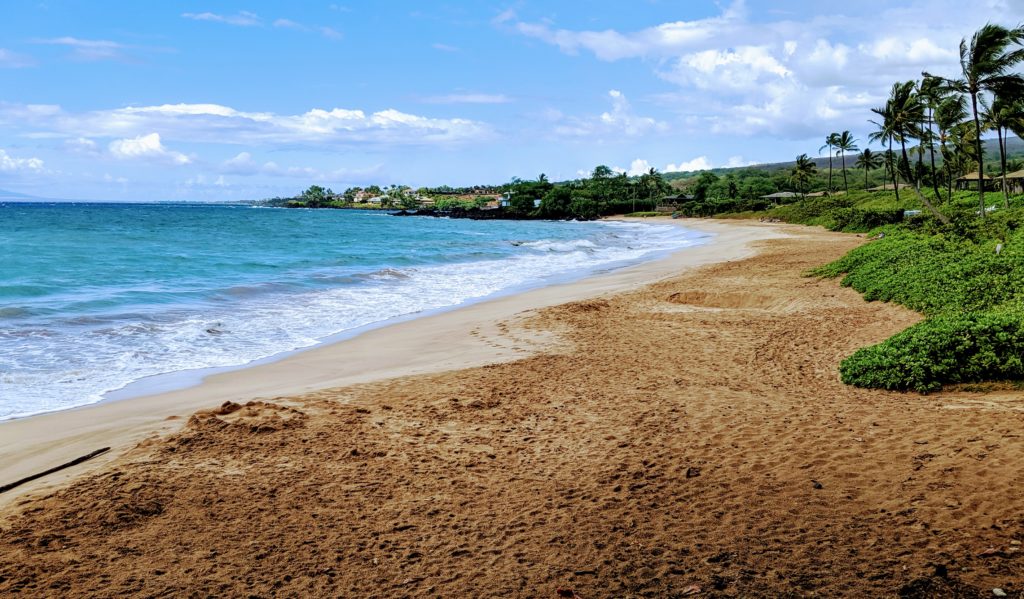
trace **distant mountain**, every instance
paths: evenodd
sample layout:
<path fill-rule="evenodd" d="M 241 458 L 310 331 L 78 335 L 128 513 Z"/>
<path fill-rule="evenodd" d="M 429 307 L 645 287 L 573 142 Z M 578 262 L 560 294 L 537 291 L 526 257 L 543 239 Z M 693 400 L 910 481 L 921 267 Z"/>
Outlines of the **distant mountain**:
<path fill-rule="evenodd" d="M 20 193 L 3 190 L 0 190 L 0 201 L 10 202 L 29 201 L 46 201 L 46 199 Z"/>
<path fill-rule="evenodd" d="M 795 160 L 783 162 L 759 164 L 742 167 L 725 167 L 710 169 L 713 173 L 720 174 L 745 169 L 757 169 L 770 171 L 789 170 L 795 165 Z M 1024 160 L 1024 140 L 1011 136 L 1006 139 L 1007 160 Z M 986 169 L 991 165 L 995 165 L 998 170 L 999 152 L 995 138 L 983 140 L 984 146 Z M 664 178 L 669 181 L 687 178 L 696 175 L 697 171 L 683 172 L 663 173 Z M 819 169 L 828 168 L 829 159 L 827 155 L 812 157 L 811 159 Z M 852 154 L 847 154 L 847 167 L 851 168 L 856 160 L 856 156 Z M 837 156 L 833 162 L 833 168 L 839 168 L 840 160 Z M 908 153 L 914 148 L 908 147 Z M 939 160 L 938 151 L 935 158 Z"/>

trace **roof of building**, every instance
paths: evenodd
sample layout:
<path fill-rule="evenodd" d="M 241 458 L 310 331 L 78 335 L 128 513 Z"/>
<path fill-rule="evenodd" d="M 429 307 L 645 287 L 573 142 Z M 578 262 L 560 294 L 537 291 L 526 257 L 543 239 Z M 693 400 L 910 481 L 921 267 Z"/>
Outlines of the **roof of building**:
<path fill-rule="evenodd" d="M 979 178 L 979 172 L 974 172 L 964 175 L 956 180 L 961 181 L 977 181 Z M 999 177 L 999 175 L 993 176 L 987 174 L 982 176 L 982 180 L 992 180 Z"/>

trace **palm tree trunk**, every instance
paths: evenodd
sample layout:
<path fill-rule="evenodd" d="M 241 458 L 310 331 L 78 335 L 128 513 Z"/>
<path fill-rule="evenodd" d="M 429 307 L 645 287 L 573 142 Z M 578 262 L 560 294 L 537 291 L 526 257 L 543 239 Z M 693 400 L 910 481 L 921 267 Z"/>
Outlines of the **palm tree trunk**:
<path fill-rule="evenodd" d="M 832 162 L 831 146 L 829 146 L 829 182 L 828 184 L 829 192 L 831 192 L 832 188 L 833 160 Z"/>
<path fill-rule="evenodd" d="M 931 174 L 933 189 L 936 195 L 936 201 L 940 203 L 942 199 L 939 190 L 937 172 L 935 162 L 933 127 L 933 113 L 931 108 L 929 108 L 928 129 L 929 148 L 931 167 Z"/>
<path fill-rule="evenodd" d="M 1002 126 L 997 126 L 997 131 L 1000 154 L 1000 158 L 1002 173 L 1001 177 L 1002 181 L 1002 190 L 1004 197 L 1004 207 L 1009 208 L 1007 184 L 1006 179 L 1006 160 L 1005 139 Z"/>
<path fill-rule="evenodd" d="M 950 222 L 948 218 L 936 209 L 931 203 L 920 191 L 919 182 L 915 179 L 911 179 L 912 184 L 911 187 L 913 191 L 918 197 L 921 202 L 929 212 L 944 224 L 948 224 Z M 908 169 L 910 164 L 906 150 L 905 139 L 901 139 L 901 147 L 904 160 L 906 162 Z"/>
<path fill-rule="evenodd" d="M 978 164 L 978 178 L 979 192 L 980 214 L 983 220 L 986 218 L 984 193 L 983 170 L 983 164 L 984 158 L 982 154 L 981 127 L 978 114 L 977 99 L 977 92 L 972 90 L 971 94 L 973 118 L 975 126 L 976 134 L 975 144 L 976 148 Z"/>
<path fill-rule="evenodd" d="M 841 150 L 842 170 L 844 182 L 844 189 L 847 194 L 848 192 L 848 187 L 847 176 L 845 168 L 845 150 Z"/>
<path fill-rule="evenodd" d="M 897 169 L 895 164 L 888 165 L 892 177 L 897 204 L 900 202 L 899 190 L 898 181 L 896 173 Z M 889 139 L 889 146 L 888 155 L 890 162 L 894 162 L 893 158 L 892 149 L 892 136 Z"/>
<path fill-rule="evenodd" d="M 868 174 L 869 170 L 866 164 L 865 166 L 865 175 L 864 182 L 865 180 L 864 187 L 866 191 L 868 187 Z"/>
<path fill-rule="evenodd" d="M 947 201 L 952 201 L 952 189 L 953 185 L 952 170 L 946 145 L 944 132 L 940 128 L 940 135 L 941 145 L 940 149 L 943 159 L 944 167 L 947 177 L 947 194 L 948 192 Z"/>

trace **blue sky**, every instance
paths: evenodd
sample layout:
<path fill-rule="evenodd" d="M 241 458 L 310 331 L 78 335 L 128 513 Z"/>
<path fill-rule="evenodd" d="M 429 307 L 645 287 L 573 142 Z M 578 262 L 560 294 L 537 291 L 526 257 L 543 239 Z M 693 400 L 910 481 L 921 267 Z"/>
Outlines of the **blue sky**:
<path fill-rule="evenodd" d="M 1024 0 L 1002 0 L 903 2 L 620 1 L 314 2 L 68 2 L 45 0 L 8 3 L 0 28 L 0 189 L 49 197 L 121 200 L 235 200 L 292 194 L 315 182 L 336 189 L 372 183 L 420 185 L 494 183 L 545 173 L 554 180 L 573 178 L 601 163 L 635 173 L 650 167 L 672 171 L 791 159 L 802 151 L 814 155 L 828 131 L 848 129 L 863 140 L 870 108 L 882 104 L 891 82 L 918 76 L 922 70 L 954 74 L 958 41 L 987 20 L 1009 25 L 1024 21 Z"/>

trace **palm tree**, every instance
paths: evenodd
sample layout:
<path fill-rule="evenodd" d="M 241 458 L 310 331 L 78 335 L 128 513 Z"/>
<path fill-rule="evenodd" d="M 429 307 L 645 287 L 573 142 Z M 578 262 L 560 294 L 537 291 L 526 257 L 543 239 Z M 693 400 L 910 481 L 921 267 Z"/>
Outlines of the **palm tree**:
<path fill-rule="evenodd" d="M 896 196 L 897 204 L 900 200 L 899 186 L 896 174 L 896 168 L 892 146 L 893 140 L 896 136 L 892 114 L 891 100 L 884 107 L 871 109 L 873 112 L 881 117 L 881 121 L 868 120 L 876 126 L 877 130 L 869 135 L 869 141 L 877 141 L 887 145 L 886 157 L 887 179 L 891 178 Z"/>
<path fill-rule="evenodd" d="M 990 106 L 983 101 L 983 123 L 986 129 L 994 129 L 997 133 L 997 140 L 1000 159 L 1002 192 L 1004 196 L 1004 207 L 1009 208 L 1008 192 L 1006 180 L 1007 167 L 1006 150 L 1006 137 L 1012 123 L 1021 119 L 1023 115 L 1017 111 L 1021 110 L 1021 101 L 1010 101 L 1000 95 L 996 95 Z"/>
<path fill-rule="evenodd" d="M 934 117 L 939 134 L 940 148 L 943 160 L 943 168 L 947 176 L 947 185 L 948 199 L 952 196 L 954 158 L 947 144 L 960 126 L 967 118 L 966 100 L 962 94 L 953 92 L 943 98 L 935 108 Z"/>
<path fill-rule="evenodd" d="M 887 103 L 894 133 L 901 146 L 903 177 L 917 188 L 918 182 L 911 169 L 908 153 L 906 147 L 906 139 L 911 138 L 920 139 L 921 135 L 918 124 L 923 118 L 923 106 L 915 90 L 916 82 L 912 81 L 894 84 L 891 90 L 889 99 Z"/>
<path fill-rule="evenodd" d="M 837 148 L 837 153 L 841 154 L 842 164 L 842 169 L 845 191 L 848 192 L 848 185 L 845 166 L 845 153 L 857 151 L 856 141 L 848 130 L 836 136 L 834 140 L 834 147 Z"/>
<path fill-rule="evenodd" d="M 868 186 L 868 175 L 869 171 L 879 168 L 883 166 L 884 158 L 867 147 L 858 155 L 855 163 L 855 167 L 864 170 L 864 186 L 866 190 Z"/>
<path fill-rule="evenodd" d="M 832 159 L 833 153 L 833 148 L 840 134 L 834 132 L 825 137 L 825 144 L 819 148 L 819 156 L 821 151 L 827 148 L 828 149 L 829 163 L 829 171 L 828 188 L 830 192 L 832 189 L 832 183 L 833 163 Z"/>
<path fill-rule="evenodd" d="M 919 139 L 923 136 L 918 125 L 923 118 L 923 107 L 915 91 L 915 81 L 909 81 L 902 83 L 895 83 L 884 108 L 871 110 L 884 118 L 882 125 L 872 121 L 880 130 L 873 135 L 881 136 L 883 134 L 888 137 L 891 151 L 891 143 L 894 138 L 900 142 L 902 159 L 899 170 L 904 169 L 903 177 L 913 184 L 911 188 L 922 204 L 934 217 L 943 223 L 948 223 L 949 219 L 935 208 L 933 204 L 921 193 L 918 179 L 911 176 L 911 169 L 905 141 L 909 138 Z M 898 183 L 896 183 L 897 195 L 898 200 Z"/>
<path fill-rule="evenodd" d="M 983 171 L 983 155 L 981 145 L 982 128 L 979 113 L 979 95 L 986 92 L 997 92 L 1010 97 L 1024 97 L 1024 77 L 1011 71 L 1017 64 L 1024 60 L 1024 48 L 1009 49 L 1024 43 L 1024 26 L 1008 29 L 1002 26 L 989 23 L 974 33 L 969 43 L 966 38 L 962 39 L 959 50 L 962 78 L 944 81 L 953 89 L 970 97 L 975 130 L 975 142 L 978 161 L 978 176 L 980 215 L 985 219 L 985 209 Z"/>
<path fill-rule="evenodd" d="M 918 86 L 918 92 L 927 111 L 927 117 L 924 129 L 930 157 L 931 177 L 933 188 L 937 199 L 942 200 L 939 192 L 937 172 L 935 158 L 935 135 L 933 126 L 935 122 L 935 112 L 944 99 L 948 96 L 949 92 L 941 79 L 925 75 Z"/>
<path fill-rule="evenodd" d="M 801 154 L 796 159 L 795 165 L 791 171 L 790 180 L 798 190 L 802 192 L 806 190 L 807 186 L 811 179 L 817 172 L 814 162 L 805 154 Z"/>

